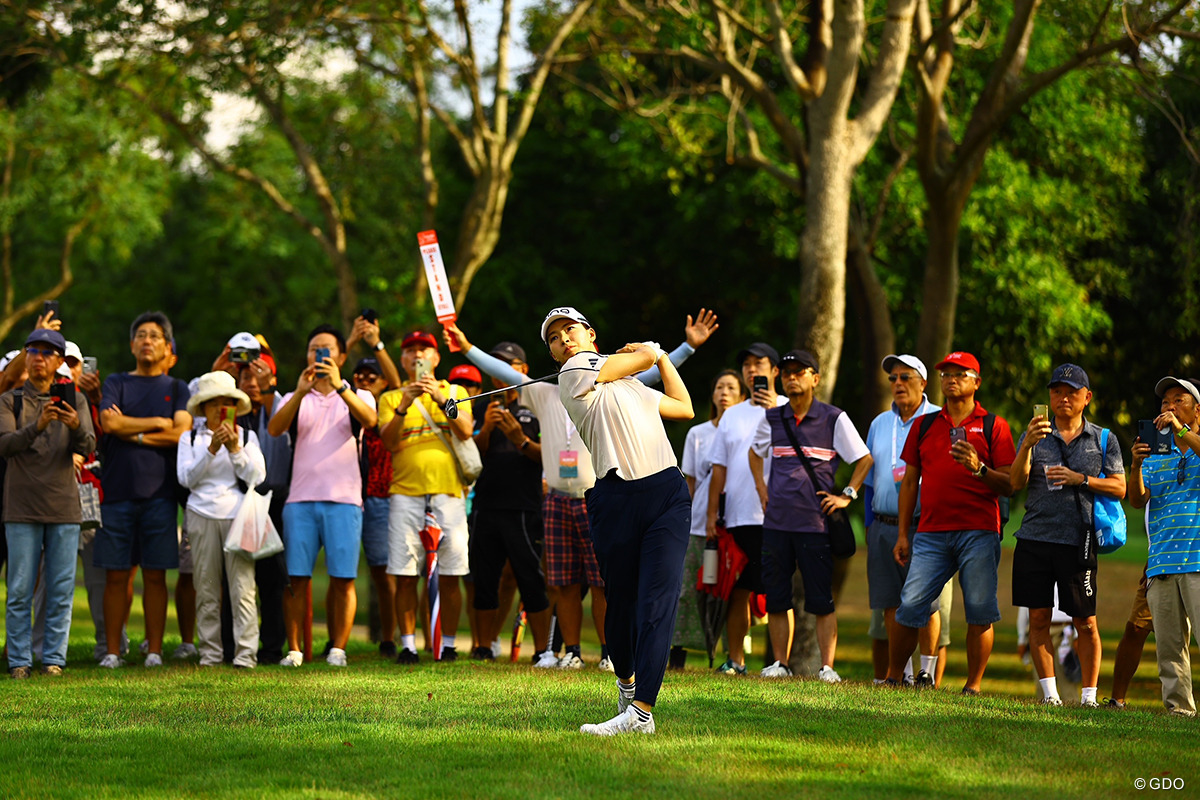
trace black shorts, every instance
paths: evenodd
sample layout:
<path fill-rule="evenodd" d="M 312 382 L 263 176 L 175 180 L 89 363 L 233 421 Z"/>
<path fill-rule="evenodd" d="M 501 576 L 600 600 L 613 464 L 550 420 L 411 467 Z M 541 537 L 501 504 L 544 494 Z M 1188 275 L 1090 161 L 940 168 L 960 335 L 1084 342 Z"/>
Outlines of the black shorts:
<path fill-rule="evenodd" d="M 769 613 L 783 613 L 793 608 L 792 576 L 798 567 L 801 574 L 804 592 L 804 612 L 820 616 L 835 612 L 832 591 L 833 561 L 828 533 L 794 533 L 764 529 L 763 577 L 766 588 L 766 608 Z"/>
<path fill-rule="evenodd" d="M 1086 618 L 1096 615 L 1097 570 L 1079 564 L 1079 546 L 1018 539 L 1013 557 L 1012 580 L 1012 600 L 1014 605 L 1037 609 L 1054 607 L 1054 586 L 1058 585 L 1059 609 L 1074 618 Z"/>
<path fill-rule="evenodd" d="M 748 560 L 734 585 L 734 589 L 742 589 L 753 593 L 764 594 L 762 575 L 762 558 L 763 530 L 762 526 L 752 525 L 727 528 L 738 547 L 744 552 Z"/>

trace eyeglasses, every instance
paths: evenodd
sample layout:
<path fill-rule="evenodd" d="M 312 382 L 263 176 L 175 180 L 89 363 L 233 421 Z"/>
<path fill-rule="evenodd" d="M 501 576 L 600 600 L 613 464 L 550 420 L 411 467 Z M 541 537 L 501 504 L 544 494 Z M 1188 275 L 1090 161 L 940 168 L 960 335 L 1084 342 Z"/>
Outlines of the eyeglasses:
<path fill-rule="evenodd" d="M 356 380 L 362 382 L 373 382 L 381 377 L 377 374 L 368 372 L 369 373 L 355 373 L 353 377 Z"/>
<path fill-rule="evenodd" d="M 164 341 L 165 337 L 159 332 L 152 332 L 140 331 L 134 335 L 134 340 L 142 341 L 146 340 L 155 341 Z"/>
<path fill-rule="evenodd" d="M 908 382 L 916 379 L 915 375 L 911 373 L 905 373 L 898 375 L 894 375 L 890 374 L 886 377 L 889 382 L 894 383 L 898 380 L 902 382 Z M 947 377 L 944 373 L 942 377 Z"/>
<path fill-rule="evenodd" d="M 956 372 L 946 372 L 944 371 L 939 373 L 942 380 L 962 380 L 966 378 L 974 378 L 978 376 L 974 371 Z"/>
<path fill-rule="evenodd" d="M 54 349 L 46 349 L 29 346 L 25 348 L 26 356 L 31 356 L 38 355 L 45 358 L 48 358 L 55 355 L 59 355 L 58 351 Z"/>
<path fill-rule="evenodd" d="M 815 374 L 815 372 L 811 367 L 799 368 L 788 368 L 786 367 L 781 370 L 783 376 L 788 376 L 799 377 L 809 373 Z"/>

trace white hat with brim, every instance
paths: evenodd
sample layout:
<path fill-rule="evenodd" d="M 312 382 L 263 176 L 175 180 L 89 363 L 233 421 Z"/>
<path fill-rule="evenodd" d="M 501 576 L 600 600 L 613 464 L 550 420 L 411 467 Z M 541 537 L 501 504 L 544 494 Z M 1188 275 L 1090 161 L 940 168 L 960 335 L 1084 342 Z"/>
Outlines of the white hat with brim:
<path fill-rule="evenodd" d="M 73 358 L 77 361 L 83 361 L 83 355 L 78 345 L 72 341 L 67 340 L 65 344 L 64 359 L 68 359 Z"/>
<path fill-rule="evenodd" d="M 190 396 L 187 406 L 187 411 L 194 417 L 200 416 L 199 411 L 203 404 L 212 399 L 222 397 L 228 397 L 238 402 L 236 414 L 240 416 L 247 414 L 251 411 L 251 404 L 247 395 L 237 388 L 233 377 L 228 372 L 217 371 L 204 374 L 198 379 L 195 392 Z"/>
<path fill-rule="evenodd" d="M 1200 404 L 1200 392 L 1194 384 L 1187 380 L 1168 376 L 1160 380 L 1155 387 L 1155 393 L 1161 399 L 1169 388 L 1180 388 L 1192 396 L 1197 403 Z"/>
<path fill-rule="evenodd" d="M 583 315 L 576 309 L 572 307 L 557 307 L 550 310 L 546 316 L 541 326 L 541 338 L 543 342 L 547 342 L 547 332 L 550 325 L 556 321 L 562 319 L 566 319 L 583 324 L 589 328 L 593 327 L 584 315 Z"/>
<path fill-rule="evenodd" d="M 909 367 L 917 371 L 923 380 L 928 380 L 927 370 L 924 364 L 920 359 L 913 355 L 907 354 L 889 354 L 882 361 L 882 368 L 885 373 L 890 373 L 896 363 Z"/>

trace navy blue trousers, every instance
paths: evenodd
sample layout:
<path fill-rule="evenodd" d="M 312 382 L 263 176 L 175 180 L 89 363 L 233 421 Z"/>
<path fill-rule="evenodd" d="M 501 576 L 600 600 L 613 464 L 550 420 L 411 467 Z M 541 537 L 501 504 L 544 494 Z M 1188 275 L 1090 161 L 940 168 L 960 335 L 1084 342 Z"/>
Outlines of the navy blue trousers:
<path fill-rule="evenodd" d="M 591 535 L 605 585 L 607 604 L 605 627 L 609 655 L 618 678 L 636 677 L 635 700 L 654 706 L 663 680 L 672 640 L 690 526 L 691 501 L 684 478 L 678 469 L 672 468 L 640 480 L 624 481 L 613 472 L 598 481 L 586 496 Z"/>

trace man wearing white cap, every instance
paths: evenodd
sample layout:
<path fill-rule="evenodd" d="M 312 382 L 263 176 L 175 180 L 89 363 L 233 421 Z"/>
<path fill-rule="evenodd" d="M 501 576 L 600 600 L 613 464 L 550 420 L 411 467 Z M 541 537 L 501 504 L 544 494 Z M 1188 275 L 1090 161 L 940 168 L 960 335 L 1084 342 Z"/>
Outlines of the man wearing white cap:
<path fill-rule="evenodd" d="M 887 672 L 888 626 L 893 625 L 908 567 L 897 563 L 892 554 L 899 532 L 899 488 L 906 471 L 906 463 L 900 456 L 914 421 L 923 415 L 939 411 L 940 407 L 930 402 L 925 393 L 927 370 L 920 358 L 910 354 L 890 354 L 882 360 L 882 369 L 887 374 L 893 398 L 891 408 L 878 415 L 870 425 L 865 442 L 875 461 L 864 485 L 870 490 L 872 519 L 866 533 L 868 586 L 872 620 L 870 632 L 876 664 L 876 683 L 882 683 Z M 913 682 L 920 687 L 935 686 L 938 669 L 942 611 L 939 598 L 931 609 L 929 624 L 919 630 L 921 668 Z M 952 597 L 952 583 L 948 581 L 942 597 Z"/>
<path fill-rule="evenodd" d="M 666 353 L 655 343 L 629 343 L 610 356 L 599 355 L 595 343 L 596 333 L 585 317 L 572 307 L 552 308 L 541 325 L 541 334 L 560 370 L 559 393 L 568 415 L 591 452 L 598 479 L 586 497 L 591 533 L 609 599 L 605 627 L 618 687 L 618 715 L 604 723 L 581 726 L 581 732 L 601 736 L 655 732 L 652 712 L 667 664 L 690 525 L 691 499 L 661 421 L 692 419 L 693 411 L 689 393 Z M 662 374 L 664 392 L 655 391 L 632 377 L 656 365 Z"/>
<path fill-rule="evenodd" d="M 1175 435 L 1171 454 L 1150 455 L 1150 444 L 1137 440 L 1132 449 L 1132 469 L 1127 497 L 1134 508 L 1150 507 L 1147 512 L 1150 544 L 1146 571 L 1148 583 L 1146 596 L 1153 618 L 1157 657 L 1164 705 L 1172 714 L 1191 717 L 1196 714 L 1189 649 L 1191 633 L 1200 627 L 1200 437 L 1196 430 L 1200 390 L 1189 380 L 1166 376 L 1154 388 L 1161 401 L 1161 412 L 1154 422 L 1159 431 L 1168 427 Z"/>

